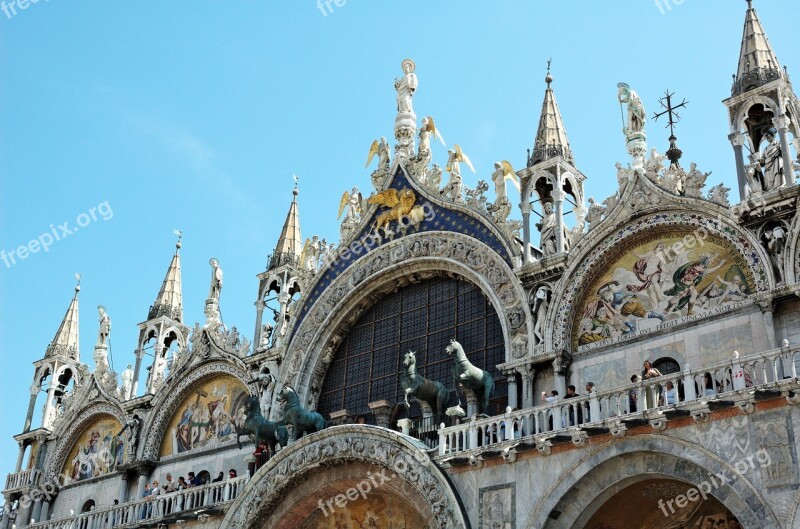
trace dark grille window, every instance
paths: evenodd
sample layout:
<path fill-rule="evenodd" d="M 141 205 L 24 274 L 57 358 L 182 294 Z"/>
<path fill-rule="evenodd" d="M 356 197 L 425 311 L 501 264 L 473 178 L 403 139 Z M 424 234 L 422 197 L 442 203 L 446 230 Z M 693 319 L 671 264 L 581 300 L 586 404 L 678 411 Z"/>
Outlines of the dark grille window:
<path fill-rule="evenodd" d="M 400 376 L 403 355 L 410 349 L 417 352 L 417 370 L 427 378 L 441 382 L 452 393 L 448 405 L 456 404 L 451 369 L 454 361 L 444 351 L 451 338 L 456 338 L 462 345 L 472 363 L 491 372 L 496 382 L 496 389 L 488 413 L 495 414 L 503 412 L 507 402 L 506 380 L 494 367 L 505 361 L 502 331 L 495 310 L 479 288 L 468 282 L 446 278 L 435 278 L 408 286 L 383 298 L 361 317 L 340 346 L 326 375 L 317 409 L 328 419 L 331 412 L 345 409 L 357 414 L 370 414 L 368 403 L 385 399 L 398 405 L 403 400 Z M 419 416 L 419 406 L 411 406 L 411 416 Z M 462 407 L 467 407 L 462 395 Z"/>

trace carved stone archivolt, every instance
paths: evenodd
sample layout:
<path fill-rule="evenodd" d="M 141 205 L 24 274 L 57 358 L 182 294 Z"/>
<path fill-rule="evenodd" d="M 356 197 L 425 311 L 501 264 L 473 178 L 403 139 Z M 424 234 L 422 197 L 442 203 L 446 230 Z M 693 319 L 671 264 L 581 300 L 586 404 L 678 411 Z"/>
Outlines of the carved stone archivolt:
<path fill-rule="evenodd" d="M 319 368 L 321 359 L 334 336 L 385 292 L 396 290 L 399 282 L 433 273 L 456 274 L 477 285 L 490 300 L 499 317 L 506 346 L 506 361 L 527 357 L 533 327 L 526 294 L 520 282 L 504 260 L 487 246 L 471 237 L 449 232 L 428 232 L 407 236 L 383 245 L 361 258 L 335 280 L 320 297 L 298 329 L 286 353 L 286 376 L 282 378 L 297 390 L 302 402 L 310 402 L 309 388 L 320 387 L 325 370 Z"/>
<path fill-rule="evenodd" d="M 92 403 L 76 416 L 70 414 L 70 419 L 64 423 L 66 427 L 63 432 L 58 432 L 58 426 L 54 433 L 58 440 L 53 451 L 49 455 L 45 464 L 46 474 L 45 481 L 56 483 L 59 475 L 65 464 L 70 451 L 75 443 L 91 423 L 100 416 L 109 415 L 119 420 L 120 424 L 125 424 L 125 413 L 120 407 L 109 402 Z M 95 388 L 94 398 L 100 397 L 100 392 Z"/>
<path fill-rule="evenodd" d="M 202 383 L 205 379 L 222 375 L 230 375 L 237 378 L 255 395 L 253 386 L 248 384 L 250 377 L 245 367 L 222 361 L 216 361 L 203 364 L 160 389 L 153 403 L 153 408 L 157 411 L 145 423 L 143 431 L 148 433 L 144 438 L 144 442 L 140 459 L 153 461 L 158 459 L 162 440 L 170 421 L 185 398 L 194 387 Z"/>
<path fill-rule="evenodd" d="M 525 523 L 517 526 L 524 529 L 574 527 L 585 526 L 604 490 L 614 483 L 630 483 L 656 477 L 679 480 L 691 484 L 698 484 L 712 475 L 736 476 L 715 488 L 713 494 L 739 521 L 742 527 L 757 527 L 775 529 L 781 526 L 761 493 L 762 488 L 756 472 L 738 474 L 732 463 L 692 443 L 654 433 L 650 435 L 621 438 L 618 442 L 603 445 L 586 453 L 572 468 L 565 468 L 566 479 L 556 481 L 542 494 Z M 547 515 L 554 511 L 562 513 L 556 521 Z"/>
<path fill-rule="evenodd" d="M 286 497 L 287 492 L 297 487 L 313 473 L 326 472 L 335 473 L 337 467 L 361 463 L 377 467 L 391 476 L 392 487 L 402 486 L 406 490 L 406 500 L 422 505 L 431 528 L 460 529 L 467 527 L 467 518 L 445 475 L 428 457 L 425 446 L 409 438 L 382 428 L 364 425 L 343 425 L 327 429 L 312 436 L 308 436 L 280 451 L 257 472 L 238 496 L 221 523 L 219 529 L 254 529 L 263 526 L 265 516 L 279 508 Z"/>
<path fill-rule="evenodd" d="M 681 211 L 669 211 L 644 215 L 620 227 L 608 225 L 597 237 L 592 233 L 592 245 L 581 245 L 582 252 L 578 252 L 553 297 L 553 305 L 559 308 L 549 313 L 547 329 L 552 329 L 548 350 L 568 350 L 571 342 L 569 337 L 577 304 L 595 273 L 600 269 L 613 251 L 636 237 L 659 230 L 681 228 L 693 231 L 701 230 L 705 233 L 722 239 L 736 249 L 752 272 L 757 292 L 767 292 L 775 283 L 772 271 L 764 264 L 769 262 L 766 252 L 752 234 L 734 224 L 731 219 L 703 215 L 691 210 Z"/>

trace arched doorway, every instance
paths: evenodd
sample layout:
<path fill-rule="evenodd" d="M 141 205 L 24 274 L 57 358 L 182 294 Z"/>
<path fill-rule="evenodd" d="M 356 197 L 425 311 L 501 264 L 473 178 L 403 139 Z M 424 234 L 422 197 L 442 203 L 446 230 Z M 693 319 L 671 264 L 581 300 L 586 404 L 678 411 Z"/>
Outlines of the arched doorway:
<path fill-rule="evenodd" d="M 709 480 L 696 485 L 672 479 L 647 479 L 627 486 L 599 505 L 585 527 L 588 529 L 634 527 L 645 529 L 652 529 L 664 527 L 684 527 L 704 529 L 742 529 L 739 520 L 718 500 L 709 493 L 715 488 Z"/>
<path fill-rule="evenodd" d="M 383 428 L 366 425 L 341 425 L 305 437 L 277 453 L 254 475 L 229 509 L 218 529 L 333 529 L 339 527 L 381 528 L 386 527 L 438 527 L 458 529 L 469 527 L 465 510 L 448 479 L 426 453 L 425 446 L 409 438 Z"/>

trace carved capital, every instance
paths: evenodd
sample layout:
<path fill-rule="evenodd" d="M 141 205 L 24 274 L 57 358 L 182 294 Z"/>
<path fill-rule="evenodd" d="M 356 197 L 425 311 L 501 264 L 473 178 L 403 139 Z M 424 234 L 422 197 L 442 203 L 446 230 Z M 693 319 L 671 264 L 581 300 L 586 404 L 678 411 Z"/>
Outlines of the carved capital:
<path fill-rule="evenodd" d="M 610 427 L 610 432 L 614 438 L 621 438 L 627 436 L 627 426 L 623 423 L 619 422 L 614 424 L 614 425 Z"/>
<path fill-rule="evenodd" d="M 548 440 L 539 440 L 536 446 L 539 453 L 546 456 L 551 454 L 552 443 Z"/>
<path fill-rule="evenodd" d="M 791 122 L 789 118 L 785 115 L 778 116 L 773 118 L 773 124 L 779 132 L 786 132 Z"/>
<path fill-rule="evenodd" d="M 580 447 L 585 446 L 588 442 L 588 437 L 586 433 L 576 429 L 572 433 L 572 442 L 576 447 Z"/>
<path fill-rule="evenodd" d="M 755 410 L 755 404 L 751 401 L 742 401 L 737 404 L 739 408 L 742 413 L 747 415 L 752 414 Z"/>
<path fill-rule="evenodd" d="M 734 132 L 728 136 L 728 138 L 733 146 L 735 147 L 739 147 L 743 146 L 744 142 L 744 136 L 739 132 Z"/>
<path fill-rule="evenodd" d="M 692 417 L 696 423 L 704 423 L 708 422 L 709 418 L 709 414 L 707 411 L 699 410 L 701 411 L 696 411 L 691 414 Z"/>

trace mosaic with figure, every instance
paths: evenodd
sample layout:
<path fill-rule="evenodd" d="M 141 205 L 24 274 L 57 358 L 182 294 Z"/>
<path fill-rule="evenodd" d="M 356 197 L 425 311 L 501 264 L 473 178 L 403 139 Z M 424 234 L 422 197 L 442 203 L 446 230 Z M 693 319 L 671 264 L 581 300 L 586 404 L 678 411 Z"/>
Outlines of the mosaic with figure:
<path fill-rule="evenodd" d="M 107 414 L 94 420 L 83 432 L 73 446 L 66 460 L 62 473 L 66 481 L 71 482 L 85 480 L 101 476 L 113 472 L 117 466 L 125 463 L 127 451 L 125 435 L 119 435 L 122 429 L 121 423 L 115 418 Z"/>
<path fill-rule="evenodd" d="M 236 378 L 229 376 L 225 376 L 212 379 L 195 388 L 179 407 L 171 422 L 161 446 L 161 456 L 173 455 L 201 448 L 209 448 L 234 441 L 236 437 L 236 424 L 243 424 L 246 402 L 249 396 L 247 388 Z"/>
<path fill-rule="evenodd" d="M 728 311 L 749 302 L 748 298 L 755 290 L 752 274 L 739 253 L 726 242 L 708 234 L 680 230 L 675 232 L 652 235 L 619 249 L 615 256 L 609 258 L 610 265 L 602 271 L 591 281 L 583 299 L 578 305 L 573 331 L 574 346 L 586 350 L 663 329 L 689 321 Z"/>

